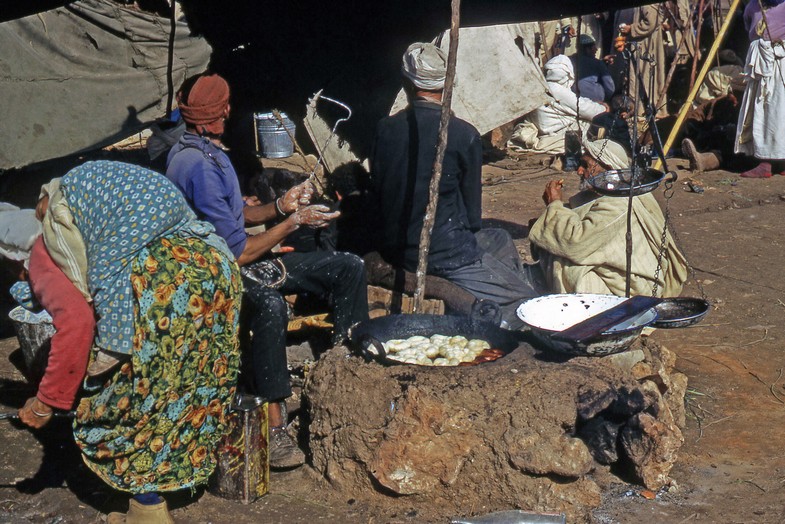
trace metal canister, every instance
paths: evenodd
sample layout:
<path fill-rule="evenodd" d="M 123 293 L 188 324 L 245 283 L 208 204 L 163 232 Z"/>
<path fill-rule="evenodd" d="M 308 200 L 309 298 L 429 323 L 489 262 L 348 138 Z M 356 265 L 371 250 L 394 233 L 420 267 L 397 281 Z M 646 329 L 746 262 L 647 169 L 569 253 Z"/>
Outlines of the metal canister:
<path fill-rule="evenodd" d="M 268 492 L 269 479 L 268 432 L 267 404 L 262 398 L 239 393 L 232 404 L 228 418 L 229 431 L 220 442 L 217 451 L 217 463 L 216 471 L 210 480 L 208 491 L 223 498 L 240 501 L 244 504 L 249 504 Z"/>
<path fill-rule="evenodd" d="M 296 129 L 295 125 L 284 112 L 279 113 L 280 119 L 272 112 L 265 113 L 255 113 L 254 116 L 257 155 L 269 158 L 285 158 L 293 155 L 294 147 L 293 139 Z"/>

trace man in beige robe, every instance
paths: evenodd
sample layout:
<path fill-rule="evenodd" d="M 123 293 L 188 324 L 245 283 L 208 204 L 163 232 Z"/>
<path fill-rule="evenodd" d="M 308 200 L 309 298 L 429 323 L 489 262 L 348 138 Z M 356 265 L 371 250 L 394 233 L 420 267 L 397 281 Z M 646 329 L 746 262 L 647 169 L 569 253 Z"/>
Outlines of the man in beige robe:
<path fill-rule="evenodd" d="M 552 180 L 547 186 L 543 197 L 547 205 L 545 212 L 539 217 L 530 230 L 529 237 L 544 273 L 549 290 L 554 293 L 597 293 L 624 296 L 626 284 L 626 242 L 628 198 L 615 196 L 602 196 L 586 189 L 571 198 L 569 207 L 561 201 L 561 183 Z M 631 295 L 652 295 L 656 283 L 656 296 L 678 296 L 688 275 L 686 260 L 668 233 L 662 257 L 659 262 L 662 234 L 665 220 L 659 205 L 650 192 L 633 198 L 631 282 Z M 582 179 L 612 168 L 619 169 L 628 166 L 629 162 L 622 146 L 608 139 L 585 144 L 588 154 L 582 158 L 582 165 L 578 172 Z"/>
<path fill-rule="evenodd" d="M 680 64 L 687 64 L 695 55 L 695 35 L 692 30 L 692 18 L 691 13 L 692 7 L 689 0 L 671 0 L 665 4 L 669 11 L 668 15 L 669 35 L 674 55 L 673 60 Z"/>
<path fill-rule="evenodd" d="M 638 42 L 637 51 L 634 56 L 640 75 L 644 82 L 644 87 L 651 101 L 657 101 L 664 87 L 667 74 L 666 65 L 666 58 L 663 35 L 666 25 L 666 13 L 663 4 L 641 6 L 634 9 L 633 18 L 630 24 L 620 24 L 619 31 L 633 41 Z M 662 97 L 662 105 L 656 108 L 656 117 L 661 118 L 668 115 L 666 97 Z M 634 97 L 637 93 L 638 80 L 633 74 L 630 79 L 630 95 Z M 639 115 L 644 113 L 643 105 L 639 104 Z M 650 58 L 654 60 L 653 64 L 645 58 Z M 650 79 L 653 75 L 653 90 L 651 89 L 652 83 Z"/>

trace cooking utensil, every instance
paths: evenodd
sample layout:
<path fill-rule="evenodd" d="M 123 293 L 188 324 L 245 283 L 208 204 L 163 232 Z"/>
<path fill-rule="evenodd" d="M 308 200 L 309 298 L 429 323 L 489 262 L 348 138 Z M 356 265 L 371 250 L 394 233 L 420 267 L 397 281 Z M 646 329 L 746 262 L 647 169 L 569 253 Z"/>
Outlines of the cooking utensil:
<path fill-rule="evenodd" d="M 627 349 L 640 334 L 642 329 L 656 320 L 657 314 L 653 308 L 647 309 L 641 313 L 620 323 L 593 337 L 582 340 L 560 340 L 553 335 L 624 302 L 626 298 L 613 295 L 595 294 L 554 294 L 531 299 L 521 304 L 517 310 L 517 315 L 528 327 L 536 343 L 548 349 L 571 355 L 588 356 L 603 356 L 621 352 Z"/>
<path fill-rule="evenodd" d="M 395 339 L 406 339 L 416 335 L 429 337 L 435 334 L 450 336 L 463 336 L 469 339 L 481 339 L 487 341 L 491 347 L 502 351 L 507 355 L 520 345 L 519 333 L 503 329 L 479 316 L 479 309 L 487 307 L 487 303 L 482 303 L 479 308 L 473 308 L 472 316 L 412 314 L 402 314 L 380 317 L 359 323 L 350 330 L 350 342 L 353 349 L 367 360 L 374 360 L 383 364 L 400 365 L 408 365 L 401 362 L 388 358 L 381 343 Z M 495 312 L 488 312 L 490 316 Z"/>
<path fill-rule="evenodd" d="M 604 195 L 615 196 L 629 196 L 633 174 L 632 169 L 628 169 L 612 170 L 606 171 L 587 179 L 587 183 L 596 191 Z M 635 175 L 634 186 L 632 190 L 634 196 L 641 195 L 652 191 L 657 188 L 667 175 L 671 176 L 668 182 L 675 182 L 678 178 L 677 174 L 673 172 L 664 173 L 660 171 L 650 168 L 637 168 Z"/>
<path fill-rule="evenodd" d="M 660 303 L 662 299 L 645 296 L 634 296 L 623 301 L 616 305 L 563 330 L 550 336 L 556 340 L 570 342 L 577 344 L 592 339 L 616 326 L 635 318 L 644 312 Z"/>
<path fill-rule="evenodd" d="M 686 297 L 665 298 L 655 308 L 658 314 L 657 320 L 651 324 L 653 327 L 669 329 L 687 327 L 698 323 L 707 315 L 710 309 L 710 303 L 704 299 Z"/>

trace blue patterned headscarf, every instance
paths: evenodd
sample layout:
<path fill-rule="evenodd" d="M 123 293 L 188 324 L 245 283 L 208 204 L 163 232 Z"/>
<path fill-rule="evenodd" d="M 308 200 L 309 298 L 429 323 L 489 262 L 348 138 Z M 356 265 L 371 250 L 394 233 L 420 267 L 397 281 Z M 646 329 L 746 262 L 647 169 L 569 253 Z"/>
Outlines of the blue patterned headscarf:
<path fill-rule="evenodd" d="M 88 266 L 88 283 L 98 317 L 96 343 L 100 348 L 126 354 L 131 354 L 134 326 L 131 274 L 132 263 L 141 250 L 152 241 L 167 236 L 199 237 L 225 254 L 231 260 L 233 256 L 223 240 L 215 234 L 212 225 L 197 220 L 178 188 L 164 176 L 142 167 L 120 162 L 97 161 L 86 163 L 68 172 L 61 180 L 61 188 L 86 246 Z"/>

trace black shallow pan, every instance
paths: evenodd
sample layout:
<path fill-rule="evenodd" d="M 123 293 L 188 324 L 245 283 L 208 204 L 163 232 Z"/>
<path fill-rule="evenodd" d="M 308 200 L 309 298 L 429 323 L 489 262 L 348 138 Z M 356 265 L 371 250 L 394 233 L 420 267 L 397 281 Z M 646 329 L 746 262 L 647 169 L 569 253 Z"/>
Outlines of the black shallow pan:
<path fill-rule="evenodd" d="M 359 323 L 350 330 L 350 343 L 353 350 L 368 360 L 375 360 L 384 364 L 402 364 L 401 362 L 387 358 L 381 343 L 396 339 L 406 339 L 413 336 L 430 336 L 437 334 L 448 336 L 463 336 L 469 339 L 481 339 L 487 341 L 492 348 L 501 350 L 507 355 L 521 344 L 520 333 L 503 329 L 473 313 L 472 316 L 402 314 L 380 317 Z"/>

